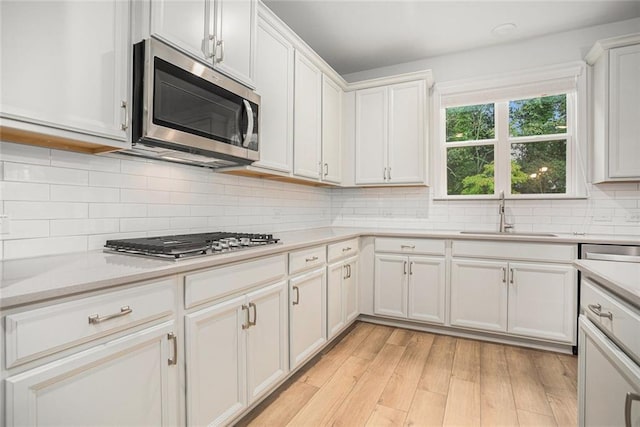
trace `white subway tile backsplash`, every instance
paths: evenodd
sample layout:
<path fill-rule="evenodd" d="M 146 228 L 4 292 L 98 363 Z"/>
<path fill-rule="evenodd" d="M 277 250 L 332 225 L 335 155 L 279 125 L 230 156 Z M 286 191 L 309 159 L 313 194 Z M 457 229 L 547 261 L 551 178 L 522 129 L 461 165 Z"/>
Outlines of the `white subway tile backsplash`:
<path fill-rule="evenodd" d="M 80 219 L 76 220 L 72 219 L 56 220 L 50 220 L 51 236 L 62 236 L 85 235 L 92 234 L 115 233 L 119 232 L 119 220 L 114 218 L 110 219 Z"/>
<path fill-rule="evenodd" d="M 59 185 L 51 185 L 50 192 L 50 200 L 55 201 L 92 202 L 102 202 L 106 203 L 111 202 L 118 202 L 120 198 L 120 189 L 73 186 Z"/>
<path fill-rule="evenodd" d="M 50 164 L 51 149 L 30 145 L 20 144 L 4 142 L 0 142 L 0 161 L 23 163 L 31 164 L 48 165 Z"/>
<path fill-rule="evenodd" d="M 120 160 L 115 158 L 103 156 L 78 153 L 69 151 L 51 150 L 51 165 L 67 168 L 82 169 L 97 171 L 113 172 L 120 173 Z"/>
<path fill-rule="evenodd" d="M 72 236 L 68 237 L 52 237 L 33 239 L 4 240 L 4 254 L 5 259 L 12 259 L 32 257 L 65 253 L 87 251 L 87 240 L 86 236 Z"/>
<path fill-rule="evenodd" d="M 0 234 L 0 240 L 7 240 L 31 238 L 49 237 L 49 220 L 18 220 L 12 218 L 10 224 L 10 232 L 7 234 Z"/>
<path fill-rule="evenodd" d="M 3 179 L 6 181 L 15 181 L 34 182 L 54 184 L 84 185 L 88 185 L 88 171 L 75 169 L 64 168 L 45 166 L 38 164 L 15 163 L 11 162 L 4 162 L 4 168 Z"/>
<path fill-rule="evenodd" d="M 22 201 L 4 201 L 5 214 L 9 215 L 13 219 L 53 219 L 76 218 L 88 218 L 88 203 L 56 202 Z"/>
<path fill-rule="evenodd" d="M 0 195 L 2 200 L 14 200 L 16 201 L 21 200 L 46 201 L 50 199 L 50 186 L 47 184 L 39 184 L 20 182 L 2 181 L 0 184 Z"/>
<path fill-rule="evenodd" d="M 89 218 L 111 218 L 142 217 L 146 217 L 148 209 L 146 204 L 122 204 L 118 203 L 114 204 L 106 203 L 91 203 L 89 206 Z"/>
<path fill-rule="evenodd" d="M 120 231 L 124 232 L 147 231 L 165 231 L 171 228 L 171 218 L 120 218 Z"/>

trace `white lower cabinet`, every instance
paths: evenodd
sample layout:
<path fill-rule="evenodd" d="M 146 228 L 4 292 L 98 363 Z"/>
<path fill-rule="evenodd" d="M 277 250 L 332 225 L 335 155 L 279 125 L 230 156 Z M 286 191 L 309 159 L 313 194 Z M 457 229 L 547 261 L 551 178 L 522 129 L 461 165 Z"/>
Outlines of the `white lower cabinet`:
<path fill-rule="evenodd" d="M 337 335 L 346 325 L 358 315 L 357 298 L 358 298 L 357 287 L 357 258 L 353 258 L 349 260 L 337 262 L 328 266 L 327 291 L 327 330 L 328 340 Z"/>
<path fill-rule="evenodd" d="M 189 425 L 221 425 L 227 423 L 242 412 L 248 405 L 284 377 L 288 371 L 287 358 L 287 303 L 285 282 L 281 282 L 211 306 L 187 315 L 185 321 L 185 328 L 187 376 L 187 421 Z"/>
<path fill-rule="evenodd" d="M 326 266 L 322 267 L 305 274 L 290 279 L 289 299 L 290 331 L 290 366 L 293 370 L 304 362 L 327 342 L 327 297 Z"/>
<path fill-rule="evenodd" d="M 177 381 L 175 324 L 173 320 L 131 334 L 96 347 L 10 377 L 6 379 L 6 426 L 25 426 L 149 425 L 166 426 L 179 424 L 177 416 Z"/>
<path fill-rule="evenodd" d="M 451 325 L 486 330 L 503 332 L 507 330 L 507 287 L 506 283 L 507 263 L 503 262 L 470 260 L 460 261 L 454 259 L 451 263 L 451 296 L 450 321 Z"/>
<path fill-rule="evenodd" d="M 570 343 L 575 343 L 577 287 L 576 273 L 573 267 L 566 265 L 480 260 L 462 260 L 454 259 L 451 263 L 451 325 L 489 331 L 504 332 L 517 335 Z"/>
<path fill-rule="evenodd" d="M 406 318 L 414 320 L 444 324 L 445 318 L 445 291 L 446 287 L 445 274 L 445 257 L 432 257 L 416 255 L 408 256 L 384 254 L 375 254 L 374 294 L 374 313 L 382 315 Z"/>

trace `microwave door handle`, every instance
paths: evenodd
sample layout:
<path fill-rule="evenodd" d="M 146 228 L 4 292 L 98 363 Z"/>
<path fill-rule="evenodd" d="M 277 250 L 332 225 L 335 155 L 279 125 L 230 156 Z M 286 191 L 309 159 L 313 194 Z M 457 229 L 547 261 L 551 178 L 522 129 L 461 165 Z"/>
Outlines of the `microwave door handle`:
<path fill-rule="evenodd" d="M 247 148 L 253 134 L 254 125 L 253 112 L 252 108 L 249 102 L 245 99 L 243 99 L 243 103 L 246 111 L 248 120 L 246 133 L 242 145 L 243 147 Z"/>

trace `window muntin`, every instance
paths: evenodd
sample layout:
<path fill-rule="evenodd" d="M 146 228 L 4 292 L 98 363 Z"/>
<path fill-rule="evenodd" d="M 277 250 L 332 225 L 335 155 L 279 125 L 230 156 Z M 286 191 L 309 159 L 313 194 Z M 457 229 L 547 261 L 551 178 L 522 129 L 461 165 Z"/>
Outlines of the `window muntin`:
<path fill-rule="evenodd" d="M 445 109 L 444 122 L 447 132 L 445 140 L 446 172 L 446 195 L 455 197 L 496 195 L 502 190 L 506 194 L 527 197 L 552 194 L 557 195 L 569 195 L 570 157 L 572 130 L 572 121 L 567 119 L 572 113 L 571 93 L 560 93 L 477 105 L 449 107 Z M 473 121 L 464 116 L 483 117 L 478 111 L 491 111 L 495 117 L 493 129 L 489 129 L 487 116 Z M 482 132 L 474 132 L 478 127 L 478 122 L 483 125 Z M 488 135 L 495 135 L 495 139 L 487 139 Z M 490 151 L 493 159 L 486 157 Z M 469 165 L 475 161 L 475 169 Z M 475 157 L 468 153 L 476 153 Z"/>

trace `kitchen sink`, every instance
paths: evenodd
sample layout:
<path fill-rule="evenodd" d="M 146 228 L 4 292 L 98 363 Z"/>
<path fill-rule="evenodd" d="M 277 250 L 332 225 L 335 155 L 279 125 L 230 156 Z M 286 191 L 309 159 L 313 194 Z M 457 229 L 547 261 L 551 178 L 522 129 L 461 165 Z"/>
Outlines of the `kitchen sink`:
<path fill-rule="evenodd" d="M 509 232 L 487 231 L 461 231 L 460 234 L 487 235 L 494 235 L 517 236 L 521 236 L 542 237 L 557 237 L 557 235 L 552 233 L 538 232 Z"/>

